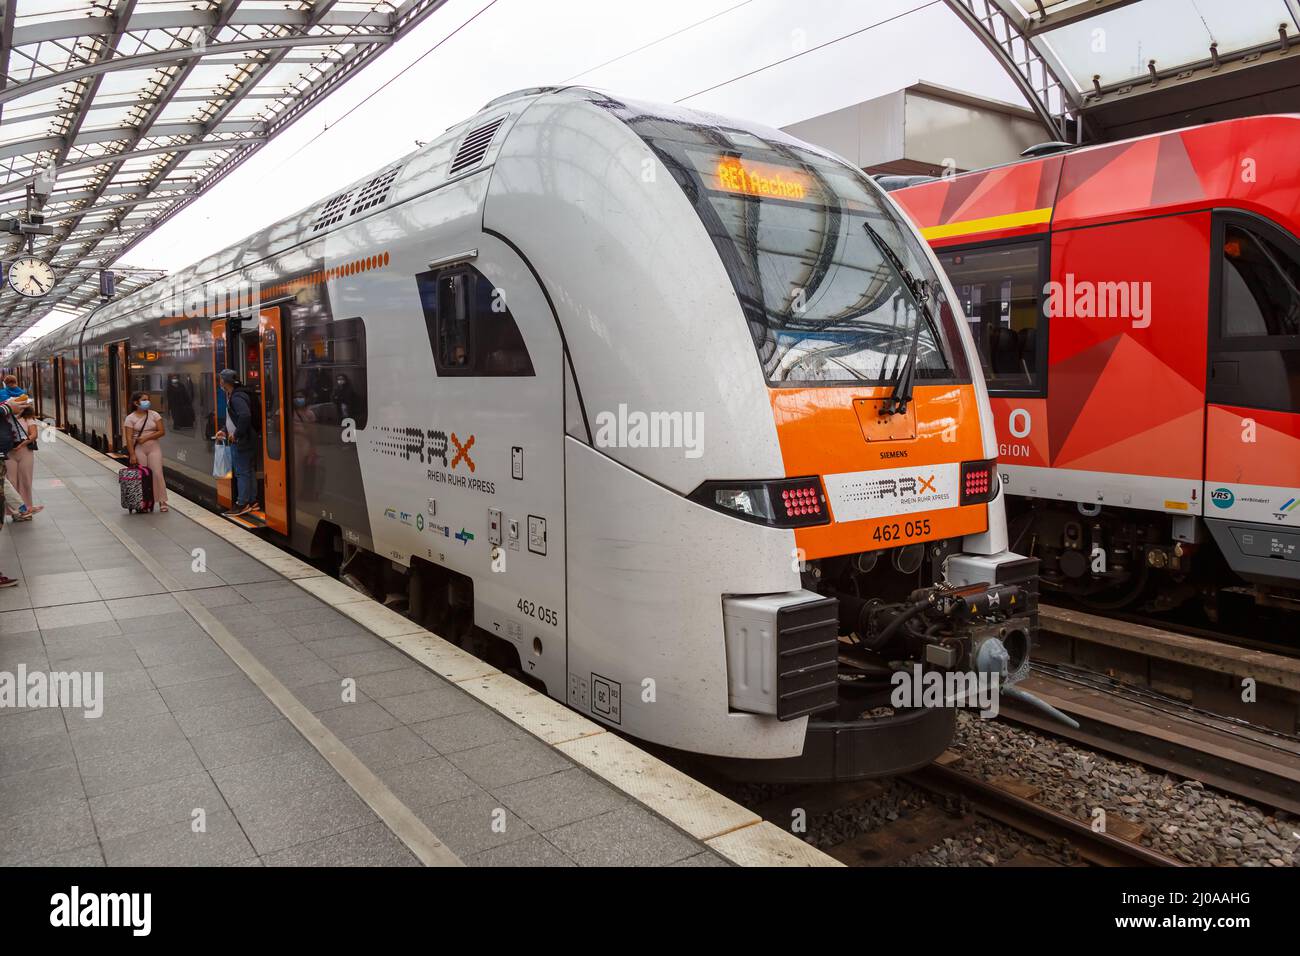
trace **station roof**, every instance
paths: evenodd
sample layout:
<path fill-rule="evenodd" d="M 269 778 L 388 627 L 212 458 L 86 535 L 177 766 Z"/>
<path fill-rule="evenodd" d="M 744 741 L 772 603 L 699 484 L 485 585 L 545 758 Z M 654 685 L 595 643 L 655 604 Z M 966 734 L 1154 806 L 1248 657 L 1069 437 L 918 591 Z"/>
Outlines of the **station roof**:
<path fill-rule="evenodd" d="M 109 266 L 145 236 L 217 182 L 443 4 L 441 0 L 0 0 L 0 220 L 26 214 L 29 183 L 38 190 L 31 204 L 55 233 L 35 238 L 34 253 L 55 265 L 57 283 L 43 299 L 22 299 L 10 290 L 0 291 L 0 347 L 54 308 L 80 310 L 98 298 L 98 269 Z M 25 250 L 25 239 L 0 233 L 0 258 L 7 260 Z M 119 276 L 119 291 L 149 281 L 151 274 L 128 272 Z"/>
<path fill-rule="evenodd" d="M 1109 141 L 1192 124 L 1266 112 L 1300 112 L 1300 0 L 947 0 L 948 5 L 999 59 L 1055 138 L 1085 142 Z"/>

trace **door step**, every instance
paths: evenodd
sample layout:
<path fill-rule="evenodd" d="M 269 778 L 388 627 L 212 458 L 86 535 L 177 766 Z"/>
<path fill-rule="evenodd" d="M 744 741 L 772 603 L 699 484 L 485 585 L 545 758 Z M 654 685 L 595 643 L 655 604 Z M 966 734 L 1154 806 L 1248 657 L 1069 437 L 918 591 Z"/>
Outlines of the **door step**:
<path fill-rule="evenodd" d="M 250 530 L 260 530 L 268 527 L 266 514 L 261 510 L 253 510 L 240 515 L 222 515 L 225 519 Z"/>

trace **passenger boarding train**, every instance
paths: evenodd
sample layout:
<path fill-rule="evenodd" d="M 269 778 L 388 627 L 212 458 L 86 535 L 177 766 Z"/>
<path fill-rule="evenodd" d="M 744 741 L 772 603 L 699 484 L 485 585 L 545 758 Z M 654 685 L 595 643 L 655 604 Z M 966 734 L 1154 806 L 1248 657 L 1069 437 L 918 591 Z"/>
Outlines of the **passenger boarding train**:
<path fill-rule="evenodd" d="M 985 365 L 1000 440 L 1000 468 L 1011 502 L 1012 541 L 1043 561 L 1043 585 L 1105 608 L 1139 604 L 1164 608 L 1199 599 L 1214 616 L 1225 586 L 1252 592 L 1259 603 L 1300 607 L 1300 238 L 1300 116 L 1259 116 L 1062 152 L 901 189 L 893 194 L 935 248 L 952 283 Z"/>
<path fill-rule="evenodd" d="M 563 88 L 514 93 L 376 174 L 152 287 L 127 295 L 17 354 L 13 363 L 38 395 L 42 413 L 102 451 L 120 451 L 126 399 L 133 390 L 150 390 L 169 427 L 163 442 L 169 483 L 213 508 L 231 503 L 230 480 L 212 477 L 214 431 L 226 414 L 214 374 L 229 366 L 261 394 L 261 510 L 245 522 L 445 636 L 485 655 L 601 723 L 667 747 L 738 760 L 744 772 L 788 781 L 878 775 L 925 764 L 951 741 L 951 707 L 884 709 L 896 669 L 996 671 L 1010 681 L 1023 673 L 1036 623 L 1035 562 L 1009 551 L 996 467 L 996 438 L 976 349 L 929 249 L 881 189 L 850 164 L 777 131 L 716 116 L 619 100 L 587 89 Z M 230 289 L 256 289 L 256 304 Z"/>

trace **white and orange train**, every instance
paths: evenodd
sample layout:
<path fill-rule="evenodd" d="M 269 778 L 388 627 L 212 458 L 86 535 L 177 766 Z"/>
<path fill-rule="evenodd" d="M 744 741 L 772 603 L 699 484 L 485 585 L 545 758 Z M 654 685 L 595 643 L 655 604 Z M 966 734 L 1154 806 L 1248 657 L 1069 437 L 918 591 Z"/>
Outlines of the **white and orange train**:
<path fill-rule="evenodd" d="M 951 740 L 953 709 L 914 707 L 875 717 L 899 668 L 1023 670 L 1034 627 L 1034 562 L 1008 551 L 992 418 L 973 342 L 932 253 L 888 197 L 851 164 L 767 127 L 570 88 L 513 93 L 386 169 L 154 286 L 113 302 L 11 359 L 39 396 L 41 412 L 103 450 L 120 450 L 124 397 L 148 389 L 169 424 L 164 446 L 169 482 L 213 507 L 230 501 L 229 481 L 211 478 L 212 432 L 225 413 L 213 373 L 230 365 L 262 395 L 262 509 L 248 523 L 379 597 L 400 594 L 417 620 L 512 667 L 548 694 L 638 739 L 745 762 L 743 772 L 789 780 L 892 773 L 927 762 Z"/>

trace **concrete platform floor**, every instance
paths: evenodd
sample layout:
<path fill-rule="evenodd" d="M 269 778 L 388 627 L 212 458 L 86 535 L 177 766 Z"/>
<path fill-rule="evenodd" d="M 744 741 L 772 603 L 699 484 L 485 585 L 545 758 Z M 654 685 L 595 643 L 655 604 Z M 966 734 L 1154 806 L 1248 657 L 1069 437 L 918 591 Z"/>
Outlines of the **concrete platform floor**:
<path fill-rule="evenodd" d="M 88 716 L 85 706 L 0 705 L 0 865 L 417 865 L 421 862 L 478 865 L 727 865 L 718 854 L 266 566 L 181 513 L 128 515 L 121 510 L 113 474 L 65 442 L 55 441 L 38 451 L 36 496 L 46 510 L 27 523 L 6 522 L 0 536 L 0 570 L 22 584 L 0 592 L 0 691 L 20 673 L 78 672 L 102 678 L 102 715 Z"/>

